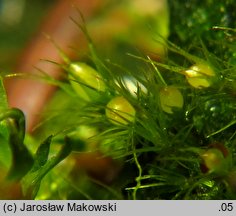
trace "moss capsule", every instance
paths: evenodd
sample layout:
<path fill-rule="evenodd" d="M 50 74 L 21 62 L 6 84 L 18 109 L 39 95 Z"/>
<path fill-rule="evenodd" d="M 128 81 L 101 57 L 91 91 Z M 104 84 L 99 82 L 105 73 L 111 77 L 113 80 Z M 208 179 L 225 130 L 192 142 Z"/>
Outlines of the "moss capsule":
<path fill-rule="evenodd" d="M 215 75 L 215 74 L 212 68 L 207 64 L 203 63 L 199 63 L 192 66 L 188 69 L 184 71 L 184 73 L 189 84 L 195 88 L 206 88 L 210 86 L 211 84 L 211 82 L 210 77 L 214 77 Z"/>
<path fill-rule="evenodd" d="M 94 94 L 94 92 L 92 89 L 102 92 L 106 91 L 105 90 L 105 85 L 101 76 L 98 72 L 88 65 L 84 63 L 80 62 L 70 63 L 68 70 L 69 72 L 69 79 L 72 86 L 79 96 L 88 101 L 91 100 L 91 96 L 92 90 Z M 84 83 L 86 85 L 84 85 L 80 83 Z"/>
<path fill-rule="evenodd" d="M 219 167 L 222 163 L 223 159 L 224 161 L 224 157 L 222 153 L 223 152 L 219 152 L 221 151 L 217 149 L 210 149 L 206 151 L 201 155 L 201 156 L 205 165 L 209 171 L 213 171 Z"/>
<path fill-rule="evenodd" d="M 166 86 L 168 87 L 161 88 L 159 94 L 160 99 L 160 103 L 162 110 L 170 114 L 174 113 L 173 112 L 172 108 L 182 108 L 184 103 L 184 100 L 182 95 L 180 91 L 176 87 L 172 86 Z"/>
<path fill-rule="evenodd" d="M 217 143 L 215 144 L 210 145 L 210 148 L 204 151 L 200 154 L 200 156 L 202 159 L 201 170 L 205 173 L 207 172 L 212 173 L 212 172 L 223 175 L 227 173 L 230 169 L 231 171 L 231 158 L 229 153 L 225 146 Z"/>
<path fill-rule="evenodd" d="M 125 98 L 121 96 L 118 96 L 114 98 L 107 104 L 106 111 L 106 115 L 109 120 L 114 124 L 119 125 L 126 125 L 131 122 L 134 122 L 135 118 L 135 114 L 136 112 L 134 108 Z"/>
<path fill-rule="evenodd" d="M 147 91 L 146 87 L 135 78 L 130 76 L 124 76 L 122 80 L 122 83 L 125 88 L 127 88 L 127 89 L 133 97 L 137 98 L 138 90 L 145 94 L 147 93 Z M 117 81 L 117 85 L 119 85 L 120 86 L 118 82 Z"/>

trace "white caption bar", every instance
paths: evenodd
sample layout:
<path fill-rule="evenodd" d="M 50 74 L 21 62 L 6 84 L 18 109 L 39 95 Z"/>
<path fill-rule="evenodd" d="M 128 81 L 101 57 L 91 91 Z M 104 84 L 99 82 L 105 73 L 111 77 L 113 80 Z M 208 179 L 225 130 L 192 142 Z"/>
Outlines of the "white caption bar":
<path fill-rule="evenodd" d="M 110 200 L 100 201 L 35 201 L 28 200 L 22 201 L 6 201 L 2 200 L 0 203 L 0 216 L 7 215 L 19 215 L 32 216 L 40 215 L 44 216 L 51 215 L 49 216 L 57 215 L 55 216 L 74 215 L 89 215 L 94 216 L 98 215 L 121 216 L 129 215 L 142 216 L 150 215 L 161 216 L 171 216 L 175 215 L 188 216 L 231 216 L 236 215 L 236 201 L 232 200 L 198 201 L 163 201 L 165 200 L 157 201 L 152 200 L 150 201 L 130 201 L 120 200 L 114 201 Z"/>

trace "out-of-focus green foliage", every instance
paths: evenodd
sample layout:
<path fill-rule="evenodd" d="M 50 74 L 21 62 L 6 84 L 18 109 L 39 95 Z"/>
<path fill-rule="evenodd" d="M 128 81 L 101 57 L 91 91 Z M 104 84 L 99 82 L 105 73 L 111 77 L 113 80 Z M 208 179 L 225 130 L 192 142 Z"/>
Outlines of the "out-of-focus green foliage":
<path fill-rule="evenodd" d="M 5 70 L 9 70 L 13 69 L 20 54 L 23 48 L 38 29 L 40 23 L 43 17 L 47 13 L 48 9 L 56 0 L 49 1 L 45 0 L 34 0 L 34 3 L 30 0 L 0 0 L 0 27 L 0 59 L 1 71 Z"/>

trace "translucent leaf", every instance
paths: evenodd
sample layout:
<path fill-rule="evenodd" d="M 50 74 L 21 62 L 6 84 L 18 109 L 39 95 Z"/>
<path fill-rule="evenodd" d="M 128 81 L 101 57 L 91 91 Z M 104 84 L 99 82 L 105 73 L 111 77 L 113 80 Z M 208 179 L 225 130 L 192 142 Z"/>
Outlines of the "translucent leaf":
<path fill-rule="evenodd" d="M 48 172 L 50 171 L 65 158 L 70 154 L 71 150 L 71 146 L 70 144 L 66 142 L 64 146 L 61 149 L 56 155 L 49 159 L 48 158 L 48 154 L 51 142 L 51 140 L 52 136 L 49 136 L 40 146 L 37 151 L 34 164 L 33 167 L 29 173 L 23 178 L 22 182 L 23 188 L 23 192 L 26 197 L 33 198 L 35 197 L 37 193 L 40 186 L 41 181 Z"/>
<path fill-rule="evenodd" d="M 0 77 L 0 111 L 8 108 L 8 105 L 6 93 L 3 83 L 3 80 L 1 76 Z"/>

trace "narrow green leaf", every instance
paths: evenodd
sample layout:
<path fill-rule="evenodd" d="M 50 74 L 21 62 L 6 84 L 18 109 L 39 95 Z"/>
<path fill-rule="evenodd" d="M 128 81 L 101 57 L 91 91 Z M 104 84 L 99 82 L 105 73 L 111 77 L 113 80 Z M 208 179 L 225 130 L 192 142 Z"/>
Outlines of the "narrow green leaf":
<path fill-rule="evenodd" d="M 32 166 L 31 172 L 32 172 L 36 171 L 40 169 L 40 167 L 44 166 L 48 159 L 49 152 L 50 148 L 50 146 L 52 139 L 53 136 L 51 135 L 48 137 L 47 137 L 39 147 L 37 150 L 36 155 L 35 153 L 35 158 L 33 168 Z"/>
<path fill-rule="evenodd" d="M 51 139 L 53 137 L 48 137 L 40 147 L 36 154 L 37 156 L 41 158 L 35 159 L 37 160 L 36 164 L 38 168 L 39 169 L 35 170 L 36 166 L 35 164 L 32 170 L 23 178 L 22 182 L 23 188 L 23 192 L 26 197 L 34 198 L 36 195 L 40 186 L 40 184 L 45 175 L 64 159 L 70 154 L 71 150 L 71 146 L 67 141 L 65 144 L 58 153 L 57 155 L 51 158 L 45 163 L 46 158 L 47 156 L 47 152 L 50 145 Z M 45 164 L 42 166 L 38 166 L 40 164 Z"/>
<path fill-rule="evenodd" d="M 18 180 L 22 178 L 31 168 L 33 164 L 33 159 L 30 153 L 24 144 L 25 128 L 25 118 L 23 113 L 21 110 L 13 108 L 14 109 L 7 110 L 2 114 L 0 116 L 0 121 L 5 118 L 7 125 L 9 129 L 9 145 L 11 149 L 12 157 L 12 162 L 10 170 L 7 177 L 10 179 Z"/>
<path fill-rule="evenodd" d="M 0 120 L 0 143 L 1 141 L 0 150 L 0 163 L 4 165 L 5 167 L 9 168 L 9 163 L 11 159 L 10 149 L 8 143 L 8 137 L 9 135 L 7 125 L 5 121 Z M 4 86 L 2 77 L 0 75 L 0 116 L 4 111 L 4 110 L 8 109 L 8 105 L 6 93 Z"/>
<path fill-rule="evenodd" d="M 4 86 L 2 77 L 0 75 L 0 111 L 8 108 L 8 105 L 6 93 Z"/>
<path fill-rule="evenodd" d="M 11 151 L 10 147 L 8 143 L 9 143 L 9 134 L 6 122 L 2 121 L 1 123 L 0 121 L 0 166 L 2 165 L 7 169 L 11 168 L 10 167 L 12 155 L 11 157 Z"/>

